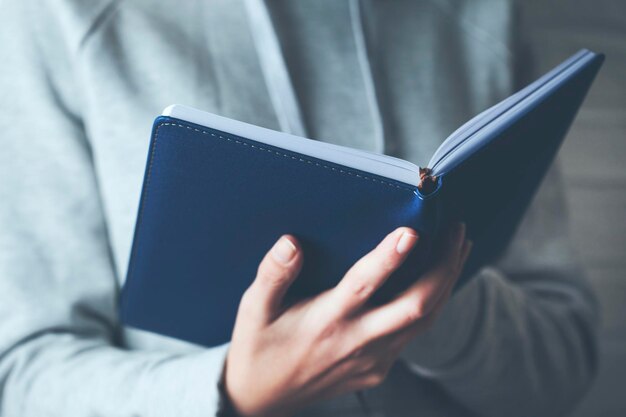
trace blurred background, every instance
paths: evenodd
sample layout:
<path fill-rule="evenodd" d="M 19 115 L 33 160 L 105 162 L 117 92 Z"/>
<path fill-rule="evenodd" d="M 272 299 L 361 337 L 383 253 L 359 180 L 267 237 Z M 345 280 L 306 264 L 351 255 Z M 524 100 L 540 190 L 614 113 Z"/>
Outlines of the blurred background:
<path fill-rule="evenodd" d="M 560 153 L 562 169 L 565 175 L 572 233 L 588 275 L 594 286 L 603 308 L 600 367 L 594 387 L 573 415 L 577 417 L 626 416 L 626 0 L 565 1 L 525 0 L 520 3 L 522 11 L 522 27 L 535 62 L 533 75 L 538 76 L 582 47 L 606 53 L 607 59 Z"/>

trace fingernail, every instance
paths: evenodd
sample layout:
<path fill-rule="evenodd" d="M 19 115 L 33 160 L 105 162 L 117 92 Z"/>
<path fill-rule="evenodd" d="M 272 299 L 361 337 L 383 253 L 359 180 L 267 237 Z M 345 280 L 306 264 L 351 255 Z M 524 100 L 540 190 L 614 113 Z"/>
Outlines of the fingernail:
<path fill-rule="evenodd" d="M 289 239 L 285 237 L 281 237 L 276 243 L 272 249 L 271 253 L 274 259 L 278 262 L 282 264 L 286 264 L 290 262 L 296 254 L 296 248 L 294 244 Z"/>
<path fill-rule="evenodd" d="M 396 251 L 400 254 L 404 254 L 408 252 L 414 245 L 418 237 L 415 233 L 404 231 L 398 242 L 396 246 Z"/>

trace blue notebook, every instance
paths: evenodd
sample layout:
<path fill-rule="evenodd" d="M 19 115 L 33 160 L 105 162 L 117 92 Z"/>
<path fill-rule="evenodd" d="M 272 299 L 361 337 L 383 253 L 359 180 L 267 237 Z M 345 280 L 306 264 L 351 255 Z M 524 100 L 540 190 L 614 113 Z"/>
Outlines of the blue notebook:
<path fill-rule="evenodd" d="M 259 262 L 281 234 L 289 233 L 297 236 L 304 250 L 304 266 L 288 295 L 294 299 L 307 297 L 336 285 L 347 269 L 397 226 L 409 226 L 421 233 L 420 243 L 400 269 L 380 288 L 373 302 L 384 302 L 415 281 L 432 260 L 432 253 L 443 228 L 452 221 L 466 221 L 468 235 L 475 243 L 459 285 L 463 285 L 481 267 L 503 253 L 560 145 L 603 61 L 603 56 L 584 49 L 524 89 L 472 119 L 445 140 L 423 169 L 404 160 L 297 137 L 231 120 L 180 105 L 169 106 L 154 124 L 128 272 L 121 296 L 121 321 L 127 325 L 210 347 L 229 341 L 241 295 L 254 279 Z"/>

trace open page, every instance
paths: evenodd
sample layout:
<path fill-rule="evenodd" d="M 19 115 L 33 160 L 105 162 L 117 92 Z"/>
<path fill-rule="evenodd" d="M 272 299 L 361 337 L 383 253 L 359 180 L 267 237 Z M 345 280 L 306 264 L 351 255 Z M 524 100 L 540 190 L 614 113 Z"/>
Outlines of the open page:
<path fill-rule="evenodd" d="M 583 67 L 596 55 L 592 52 L 587 50 L 581 50 L 553 69 L 526 87 L 499 103 L 484 111 L 463 125 L 448 137 L 431 157 L 428 167 L 432 169 L 433 176 L 445 173 L 448 164 L 443 164 L 448 159 L 452 159 L 455 152 L 461 154 L 465 146 L 476 146 L 477 142 L 484 141 L 486 144 L 496 131 L 538 105 L 544 98 L 549 96 L 555 89 Z"/>
<path fill-rule="evenodd" d="M 419 168 L 410 162 L 389 156 L 341 146 L 291 135 L 219 116 L 182 105 L 173 105 L 166 108 L 161 114 L 238 136 L 334 163 L 385 177 L 415 186 L 419 183 Z"/>

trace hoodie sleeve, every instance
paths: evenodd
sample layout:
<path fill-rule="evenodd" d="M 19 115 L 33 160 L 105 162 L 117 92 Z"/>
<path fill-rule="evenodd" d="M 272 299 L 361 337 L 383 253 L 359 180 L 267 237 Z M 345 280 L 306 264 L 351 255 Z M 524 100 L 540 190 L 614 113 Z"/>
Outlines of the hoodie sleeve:
<path fill-rule="evenodd" d="M 219 397 L 217 387 L 226 347 L 196 351 L 188 354 L 129 351 L 115 345 L 119 330 L 116 314 L 117 287 L 90 147 L 80 117 L 80 93 L 72 62 L 83 33 L 98 19 L 97 15 L 84 26 L 66 1 L 4 1 L 0 21 L 0 110 L 0 279 L 0 415 L 5 417 L 76 416 L 206 416 L 215 414 Z M 112 5 L 89 1 L 90 10 L 107 10 Z"/>

